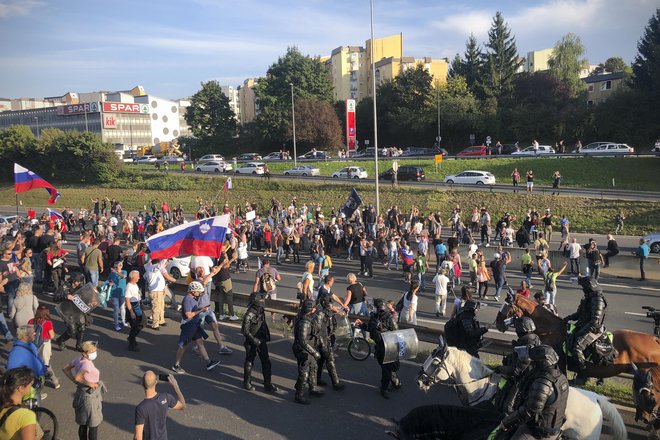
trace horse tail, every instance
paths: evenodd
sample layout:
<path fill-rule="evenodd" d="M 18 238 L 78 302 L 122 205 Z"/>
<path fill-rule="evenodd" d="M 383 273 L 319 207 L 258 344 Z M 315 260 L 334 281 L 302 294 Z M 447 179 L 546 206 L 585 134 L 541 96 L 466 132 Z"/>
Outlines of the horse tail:
<path fill-rule="evenodd" d="M 613 437 L 617 439 L 627 439 L 627 432 L 625 424 L 620 414 L 614 405 L 605 397 L 599 396 L 596 401 L 600 407 L 603 414 L 603 419 L 611 422 Z"/>

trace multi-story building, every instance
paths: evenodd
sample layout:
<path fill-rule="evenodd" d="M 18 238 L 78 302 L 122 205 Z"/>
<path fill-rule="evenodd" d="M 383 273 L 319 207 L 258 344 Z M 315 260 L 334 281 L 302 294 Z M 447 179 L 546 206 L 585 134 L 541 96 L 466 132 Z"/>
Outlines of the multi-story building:
<path fill-rule="evenodd" d="M 555 49 L 551 48 L 544 49 L 535 51 L 531 51 L 527 53 L 527 57 L 524 64 L 525 68 L 524 69 L 525 72 L 532 73 L 540 71 L 544 71 L 549 69 L 548 62 L 552 55 Z"/>
<path fill-rule="evenodd" d="M 259 113 L 259 101 L 255 93 L 254 88 L 257 84 L 257 80 L 253 78 L 247 78 L 242 85 L 238 87 L 239 113 L 240 114 L 239 121 L 242 125 L 254 121 Z"/>
<path fill-rule="evenodd" d="M 231 86 L 222 86 L 221 89 L 223 94 L 228 98 L 229 102 L 229 106 L 234 114 L 237 121 L 241 120 L 240 119 L 240 104 L 239 93 L 238 89 Z"/>
<path fill-rule="evenodd" d="M 396 58 L 403 58 L 403 38 L 402 33 L 397 35 L 393 35 L 382 38 L 373 39 L 373 49 L 374 53 L 372 58 L 371 38 L 365 42 L 366 63 L 364 63 L 367 90 L 365 96 L 373 96 L 372 59 L 377 63 L 382 60 L 389 57 Z M 397 73 L 392 78 L 399 74 Z"/>
<path fill-rule="evenodd" d="M 448 59 L 433 60 L 429 56 L 422 59 L 416 59 L 413 57 L 403 57 L 399 58 L 389 57 L 376 62 L 375 68 L 376 80 L 376 87 L 380 86 L 383 82 L 390 81 L 407 70 L 417 68 L 417 66 L 421 66 L 430 73 L 433 78 L 441 83 L 446 83 L 449 62 Z"/>
<path fill-rule="evenodd" d="M 367 96 L 366 84 L 366 70 L 364 67 L 366 64 L 366 52 L 363 47 L 357 46 L 341 46 L 333 50 L 329 58 L 326 62 L 326 67 L 330 70 L 333 86 L 334 97 L 335 101 L 342 101 L 346 99 L 355 99 L 359 100 Z"/>
<path fill-rule="evenodd" d="M 583 80 L 586 84 L 588 93 L 587 102 L 590 105 L 598 104 L 607 100 L 615 91 L 621 87 L 626 77 L 625 72 L 616 72 L 612 73 L 607 73 L 583 78 Z"/>

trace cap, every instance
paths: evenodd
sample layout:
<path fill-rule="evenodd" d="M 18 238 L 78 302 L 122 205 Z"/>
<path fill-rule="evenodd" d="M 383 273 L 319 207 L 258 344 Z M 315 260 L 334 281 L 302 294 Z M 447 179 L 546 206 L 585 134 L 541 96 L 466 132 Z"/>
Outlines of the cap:
<path fill-rule="evenodd" d="M 494 253 L 493 256 L 493 258 L 498 259 L 500 258 L 500 254 L 498 253 Z"/>

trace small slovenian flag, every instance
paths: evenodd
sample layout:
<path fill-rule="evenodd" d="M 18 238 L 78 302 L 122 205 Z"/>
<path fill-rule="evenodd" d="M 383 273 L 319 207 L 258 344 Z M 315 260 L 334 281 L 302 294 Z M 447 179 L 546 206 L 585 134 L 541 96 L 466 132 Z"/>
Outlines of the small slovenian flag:
<path fill-rule="evenodd" d="M 16 163 L 14 164 L 15 184 L 15 192 L 18 193 L 26 192 L 38 188 L 45 188 L 48 192 L 50 196 L 48 203 L 53 205 L 61 195 L 55 188 L 54 186 L 31 171 Z"/>
<path fill-rule="evenodd" d="M 228 177 L 223 186 L 223 190 L 226 194 L 228 191 L 228 190 L 232 189 L 233 186 L 231 177 Z"/>
<path fill-rule="evenodd" d="M 147 244 L 151 252 L 151 259 L 163 259 L 175 257 L 182 255 L 208 256 L 217 259 L 221 254 L 225 239 L 229 229 L 230 215 L 222 215 L 184 224 L 164 231 L 149 238 Z"/>
<path fill-rule="evenodd" d="M 63 216 L 59 213 L 47 207 L 49 215 L 49 219 L 54 220 L 58 220 L 56 219 L 63 220 L 64 220 Z"/>

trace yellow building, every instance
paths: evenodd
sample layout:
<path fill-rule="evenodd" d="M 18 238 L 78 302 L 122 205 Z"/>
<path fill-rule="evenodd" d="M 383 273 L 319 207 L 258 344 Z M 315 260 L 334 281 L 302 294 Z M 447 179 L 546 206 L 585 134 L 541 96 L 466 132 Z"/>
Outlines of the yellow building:
<path fill-rule="evenodd" d="M 382 83 L 392 80 L 409 69 L 414 69 L 420 65 L 431 74 L 434 83 L 438 82 L 445 85 L 447 79 L 449 60 L 445 59 L 434 60 L 430 57 L 426 57 L 421 59 L 416 59 L 413 57 L 401 57 L 399 58 L 389 57 L 376 62 L 375 66 L 376 70 L 376 86 L 379 87 Z"/>
<path fill-rule="evenodd" d="M 554 50 L 553 48 L 543 49 L 544 50 L 532 51 L 527 53 L 527 58 L 525 61 L 525 72 L 533 73 L 539 71 L 544 71 L 549 69 L 548 61 L 552 56 Z"/>
<path fill-rule="evenodd" d="M 392 58 L 403 58 L 403 40 L 402 33 L 378 39 L 374 39 L 374 55 L 373 60 L 377 63 L 383 59 Z M 372 62 L 371 49 L 371 38 L 365 42 L 366 52 L 366 67 L 365 65 L 368 91 L 365 96 L 372 96 L 373 86 L 371 75 L 372 71 L 371 66 Z"/>
<path fill-rule="evenodd" d="M 588 105 L 600 104 L 605 101 L 618 89 L 622 86 L 626 78 L 626 74 L 623 72 L 616 72 L 612 73 L 607 73 L 588 77 L 583 79 L 587 86 L 587 101 Z"/>
<path fill-rule="evenodd" d="M 366 96 L 366 80 L 364 67 L 366 56 L 364 48 L 357 46 L 342 46 L 333 50 L 329 59 L 326 63 L 332 78 L 334 97 L 335 101 L 342 101 L 348 99 L 355 99 L 359 100 Z"/>

